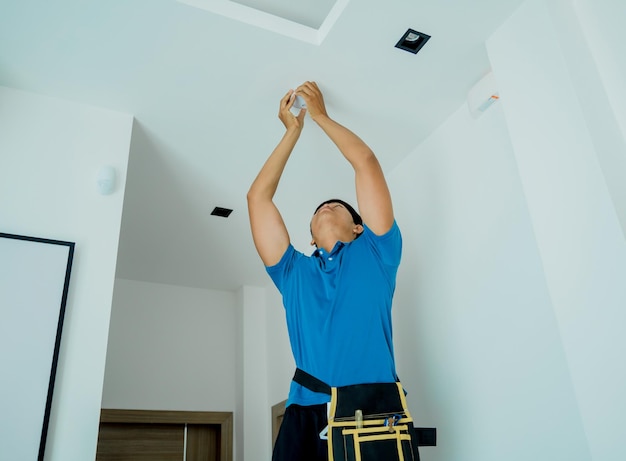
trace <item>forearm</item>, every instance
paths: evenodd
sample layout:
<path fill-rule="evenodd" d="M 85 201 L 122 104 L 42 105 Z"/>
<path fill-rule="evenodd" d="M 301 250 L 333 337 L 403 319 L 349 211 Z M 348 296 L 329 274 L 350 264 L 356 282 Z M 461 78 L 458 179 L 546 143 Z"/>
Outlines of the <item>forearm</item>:
<path fill-rule="evenodd" d="M 314 120 L 333 142 L 352 166 L 357 174 L 360 169 L 368 167 L 377 162 L 376 158 L 373 152 L 364 141 L 349 129 L 324 114 L 317 116 Z"/>
<path fill-rule="evenodd" d="M 323 114 L 314 119 L 328 136 L 335 144 L 354 169 L 357 199 L 360 212 L 363 219 L 374 233 L 381 235 L 390 229 L 394 219 L 391 198 L 382 169 L 373 151 L 355 133 Z"/>
<path fill-rule="evenodd" d="M 288 129 L 284 134 L 282 138 L 265 163 L 249 189 L 247 197 L 248 201 L 253 200 L 272 200 L 287 162 L 300 136 L 300 130 L 292 129 Z"/>

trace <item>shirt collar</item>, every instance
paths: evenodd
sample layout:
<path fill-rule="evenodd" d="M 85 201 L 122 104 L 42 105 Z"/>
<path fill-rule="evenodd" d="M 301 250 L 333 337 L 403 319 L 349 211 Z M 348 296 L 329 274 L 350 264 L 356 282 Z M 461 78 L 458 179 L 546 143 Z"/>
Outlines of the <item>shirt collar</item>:
<path fill-rule="evenodd" d="M 314 253 L 313 254 L 318 257 L 325 259 L 331 258 L 339 253 L 347 244 L 346 242 L 338 241 L 337 241 L 334 246 L 330 253 L 328 253 L 325 249 L 321 248 L 316 249 Z"/>

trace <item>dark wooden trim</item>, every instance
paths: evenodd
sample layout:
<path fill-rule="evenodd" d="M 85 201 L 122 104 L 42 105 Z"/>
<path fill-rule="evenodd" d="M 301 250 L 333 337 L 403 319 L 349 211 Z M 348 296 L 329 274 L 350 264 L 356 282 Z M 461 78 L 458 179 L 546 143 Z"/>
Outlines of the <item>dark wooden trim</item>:
<path fill-rule="evenodd" d="M 286 408 L 286 400 L 284 400 L 271 407 L 272 439 L 272 448 L 274 446 Z"/>
<path fill-rule="evenodd" d="M 233 412 L 209 412 L 187 411 L 133 410 L 101 409 L 100 423 L 132 423 L 155 424 L 211 424 L 220 426 L 220 461 L 233 461 Z"/>

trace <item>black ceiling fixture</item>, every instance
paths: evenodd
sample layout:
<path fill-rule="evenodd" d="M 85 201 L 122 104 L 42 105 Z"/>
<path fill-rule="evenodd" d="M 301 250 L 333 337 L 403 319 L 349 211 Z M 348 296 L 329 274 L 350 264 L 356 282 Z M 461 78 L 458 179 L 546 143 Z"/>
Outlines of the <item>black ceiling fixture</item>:
<path fill-rule="evenodd" d="M 426 43 L 426 42 L 432 37 L 428 35 L 417 31 L 409 28 L 395 46 L 397 48 L 416 54 Z"/>
<path fill-rule="evenodd" d="M 216 216 L 218 216 L 226 218 L 231 214 L 233 210 L 231 209 L 224 208 L 220 207 L 215 207 L 211 213 L 211 215 Z"/>

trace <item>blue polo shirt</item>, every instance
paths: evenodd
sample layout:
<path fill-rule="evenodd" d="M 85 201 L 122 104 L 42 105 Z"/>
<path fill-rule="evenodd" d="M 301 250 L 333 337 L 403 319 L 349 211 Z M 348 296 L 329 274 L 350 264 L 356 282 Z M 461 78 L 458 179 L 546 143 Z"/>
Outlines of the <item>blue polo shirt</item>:
<path fill-rule="evenodd" d="M 395 381 L 396 375 L 392 336 L 391 309 L 397 271 L 401 257 L 402 238 L 396 222 L 383 236 L 376 236 L 366 225 L 361 236 L 352 242 L 337 242 L 330 253 L 318 248 L 311 256 L 306 256 L 290 245 L 278 264 L 265 268 L 282 295 L 292 352 L 297 366 L 332 386 Z M 287 404 L 314 405 L 329 401 L 329 395 L 313 392 L 292 381 Z"/>

